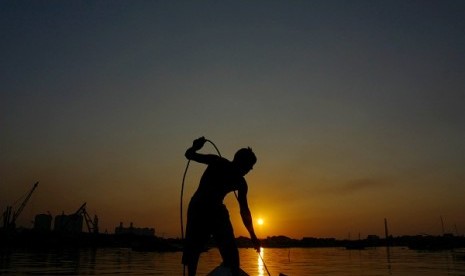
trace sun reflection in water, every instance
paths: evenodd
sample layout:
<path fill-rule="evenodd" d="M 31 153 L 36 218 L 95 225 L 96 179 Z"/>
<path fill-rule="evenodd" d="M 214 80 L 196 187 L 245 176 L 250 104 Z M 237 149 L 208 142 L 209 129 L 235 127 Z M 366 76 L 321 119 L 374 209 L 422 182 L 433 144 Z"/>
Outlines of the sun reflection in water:
<path fill-rule="evenodd" d="M 260 252 L 257 257 L 258 257 L 258 275 L 261 276 L 265 276 L 265 269 L 264 264 L 262 259 L 264 256 L 264 248 L 262 247 L 260 247 Z"/>

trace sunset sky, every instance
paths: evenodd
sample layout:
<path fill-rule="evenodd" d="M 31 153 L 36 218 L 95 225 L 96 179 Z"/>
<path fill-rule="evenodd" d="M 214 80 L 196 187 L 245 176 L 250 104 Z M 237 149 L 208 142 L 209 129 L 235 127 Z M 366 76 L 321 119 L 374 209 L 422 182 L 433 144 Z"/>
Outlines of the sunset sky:
<path fill-rule="evenodd" d="M 258 237 L 284 235 L 295 238 L 365 236 L 369 234 L 384 235 L 384 218 L 388 219 L 391 235 L 442 234 L 441 216 L 446 232 L 465 234 L 465 1 L 115 1 L 7 1 L 0 1 L 0 210 L 15 203 L 39 181 L 39 185 L 19 219 L 19 226 L 30 227 L 35 214 L 49 212 L 53 215 L 74 213 L 85 201 L 90 215 L 98 214 L 101 230 L 112 232 L 119 223 L 155 228 L 157 236 L 180 237 L 180 190 L 186 161 L 184 153 L 194 139 L 203 136 L 213 141 L 225 157 L 230 159 L 238 148 L 251 146 L 259 160 L 246 178 L 249 185 L 249 203 L 254 219 L 263 218 L 263 225 L 256 225 Z M 186 180 L 184 209 L 197 186 L 204 165 L 191 163 Z M 226 200 L 237 235 L 248 236 L 240 221 L 237 202 L 231 193 Z M 202 153 L 216 153 L 214 146 L 206 144 Z"/>

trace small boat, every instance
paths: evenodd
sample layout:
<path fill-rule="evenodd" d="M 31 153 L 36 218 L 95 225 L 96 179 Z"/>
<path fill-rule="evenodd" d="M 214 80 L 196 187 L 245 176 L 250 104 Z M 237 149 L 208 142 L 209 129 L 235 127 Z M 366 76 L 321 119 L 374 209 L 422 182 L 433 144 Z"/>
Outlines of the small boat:
<path fill-rule="evenodd" d="M 221 265 L 220 265 L 215 268 L 209 273 L 208 272 L 207 276 L 230 276 L 231 274 L 231 272 L 229 268 L 225 266 Z M 246 272 L 241 269 L 240 270 L 239 275 L 242 276 L 250 276 Z M 287 276 L 286 274 L 280 273 L 279 276 Z"/>
<path fill-rule="evenodd" d="M 221 265 L 220 265 L 215 268 L 209 273 L 208 272 L 207 276 L 228 276 L 232 275 L 230 270 L 228 267 Z M 242 276 L 250 276 L 246 272 L 241 269 L 239 275 Z"/>

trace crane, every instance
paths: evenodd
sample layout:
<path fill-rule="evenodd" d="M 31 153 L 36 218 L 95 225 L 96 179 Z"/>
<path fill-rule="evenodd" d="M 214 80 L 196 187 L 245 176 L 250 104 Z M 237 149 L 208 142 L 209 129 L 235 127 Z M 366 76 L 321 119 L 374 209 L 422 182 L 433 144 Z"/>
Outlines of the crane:
<path fill-rule="evenodd" d="M 98 224 L 98 218 L 95 214 L 93 221 L 90 217 L 86 210 L 86 202 L 73 214 L 76 215 L 81 215 L 84 217 L 86 224 L 89 233 L 93 233 L 97 234 L 99 233 Z"/>
<path fill-rule="evenodd" d="M 16 225 L 16 221 L 19 216 L 22 212 L 33 193 L 34 191 L 37 187 L 39 182 L 36 182 L 33 186 L 32 188 L 27 194 L 25 198 L 20 206 L 16 211 L 12 213 L 12 206 L 7 206 L 6 210 L 3 214 L 3 221 L 4 229 L 15 229 Z"/>

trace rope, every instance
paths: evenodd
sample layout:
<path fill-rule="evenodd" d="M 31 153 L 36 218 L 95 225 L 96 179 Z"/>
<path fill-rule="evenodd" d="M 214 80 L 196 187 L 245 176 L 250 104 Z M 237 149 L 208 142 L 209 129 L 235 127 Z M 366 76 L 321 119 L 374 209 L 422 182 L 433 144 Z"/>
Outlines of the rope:
<path fill-rule="evenodd" d="M 181 192 L 180 205 L 180 212 L 181 230 L 181 235 L 183 241 L 184 239 L 184 233 L 183 216 L 183 201 L 184 185 L 187 172 L 189 167 L 190 161 L 191 160 L 188 160 L 186 166 L 185 170 L 183 175 Z"/>
<path fill-rule="evenodd" d="M 181 236 L 183 242 L 184 240 L 184 232 L 183 213 L 183 197 L 185 182 L 186 177 L 188 169 L 190 164 L 190 160 L 188 160 L 186 166 L 183 176 L 182 183 L 180 199 L 180 212 L 181 232 Z M 210 140 L 205 140 L 208 142 L 213 145 L 213 146 L 216 150 L 219 156 L 221 157 L 221 154 L 219 150 L 215 144 Z M 185 271 L 186 265 L 184 265 L 183 268 L 183 275 L 185 275 Z M 237 194 L 236 197 L 237 199 Z"/>
<path fill-rule="evenodd" d="M 181 231 L 181 235 L 183 241 L 184 239 L 184 234 L 183 213 L 183 193 L 184 191 L 185 181 L 188 169 L 190 164 L 190 160 L 188 160 L 186 166 L 183 176 L 182 183 L 181 191 L 180 206 L 180 211 Z M 257 252 L 263 264 L 268 275 L 271 276 L 271 275 L 262 256 L 259 251 Z M 222 157 L 220 152 L 216 145 L 210 140 L 206 139 L 206 142 L 208 142 L 214 147 L 218 154 L 218 156 Z M 238 199 L 238 196 L 235 190 L 234 192 L 234 196 L 235 194 L 236 199 Z M 186 265 L 184 265 L 183 274 L 184 275 L 185 275 L 185 271 Z"/>
<path fill-rule="evenodd" d="M 186 166 L 183 176 L 182 183 L 181 191 L 180 204 L 180 211 L 181 231 L 181 235 L 183 241 L 184 239 L 184 233 L 183 214 L 183 197 L 185 182 L 186 177 L 188 169 L 190 164 L 190 160 L 188 160 Z M 210 140 L 206 139 L 206 142 L 209 142 L 216 150 L 218 154 L 218 156 L 222 157 L 220 152 L 216 145 Z M 237 194 L 236 197 L 237 199 Z"/>
<path fill-rule="evenodd" d="M 206 141 L 210 143 L 212 146 L 213 144 L 213 146 L 216 150 L 218 154 L 218 156 L 222 157 L 220 152 L 216 145 L 210 140 L 206 139 Z"/>
<path fill-rule="evenodd" d="M 263 264 L 268 275 L 271 276 L 271 275 L 268 269 L 262 256 L 260 252 L 258 252 L 258 254 Z"/>
<path fill-rule="evenodd" d="M 181 230 L 181 234 L 182 240 L 184 243 L 184 234 L 183 215 L 183 196 L 185 180 L 188 169 L 189 168 L 190 160 L 188 160 L 186 166 L 185 170 L 183 175 L 181 192 L 180 199 L 180 214 Z M 185 276 L 185 271 L 186 265 L 183 265 L 183 275 Z"/>

